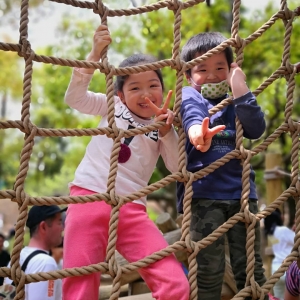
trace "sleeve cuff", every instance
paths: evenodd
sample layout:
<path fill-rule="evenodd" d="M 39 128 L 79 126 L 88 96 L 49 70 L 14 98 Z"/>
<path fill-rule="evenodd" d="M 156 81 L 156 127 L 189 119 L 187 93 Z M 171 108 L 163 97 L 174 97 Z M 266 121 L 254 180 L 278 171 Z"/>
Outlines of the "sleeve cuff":
<path fill-rule="evenodd" d="M 237 98 L 233 99 L 233 102 L 235 105 L 244 103 L 248 101 L 250 99 L 251 99 L 255 98 L 251 91 L 248 91 L 248 92 L 241 96 Z"/>
<path fill-rule="evenodd" d="M 89 82 L 93 76 L 93 74 L 88 74 L 80 72 L 80 68 L 76 67 L 73 70 L 73 75 L 74 77 L 86 82 Z"/>

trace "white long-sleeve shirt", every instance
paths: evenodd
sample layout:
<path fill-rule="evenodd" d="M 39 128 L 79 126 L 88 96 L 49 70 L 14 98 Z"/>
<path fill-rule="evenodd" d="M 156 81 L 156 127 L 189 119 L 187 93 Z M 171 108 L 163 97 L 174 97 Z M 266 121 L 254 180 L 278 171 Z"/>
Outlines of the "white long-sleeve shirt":
<path fill-rule="evenodd" d="M 141 134 L 134 136 L 129 145 L 131 151 L 131 155 L 128 161 L 124 163 L 118 163 L 118 169 L 115 187 L 117 195 L 124 196 L 146 187 L 153 172 L 160 154 L 161 154 L 167 168 L 172 172 L 176 172 L 178 168 L 178 136 L 173 127 L 163 138 L 159 136 L 158 130 L 153 131 L 146 134 Z M 113 140 L 105 135 L 92 136 L 88 145 L 84 156 L 75 173 L 75 178 L 69 185 L 74 185 L 100 193 L 106 193 L 110 164 L 110 157 L 113 145 Z M 108 127 L 108 111 L 107 98 L 105 94 L 89 92 L 88 87 L 92 75 L 81 73 L 75 69 L 65 96 L 66 103 L 71 107 L 83 113 L 93 115 L 98 115 L 102 116 L 98 128 Z M 146 120 L 139 117 L 132 113 L 121 101 L 118 96 L 114 96 L 115 106 L 115 121 L 117 127 L 126 130 L 131 126 L 136 128 L 145 126 L 153 123 L 153 120 Z M 141 199 L 135 200 L 134 202 L 146 205 L 146 196 Z M 124 143 L 124 137 L 121 142 Z"/>

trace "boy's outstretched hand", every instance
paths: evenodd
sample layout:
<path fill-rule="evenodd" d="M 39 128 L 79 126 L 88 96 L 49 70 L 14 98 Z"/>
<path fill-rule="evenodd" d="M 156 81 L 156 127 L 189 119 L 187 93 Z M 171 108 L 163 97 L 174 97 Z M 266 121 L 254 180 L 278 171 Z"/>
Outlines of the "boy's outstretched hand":
<path fill-rule="evenodd" d="M 225 125 L 220 125 L 213 128 L 209 128 L 209 118 L 207 117 L 203 119 L 202 125 L 194 125 L 189 128 L 188 133 L 188 134 L 191 144 L 193 144 L 196 149 L 202 152 L 205 152 L 210 148 L 212 139 L 214 135 L 221 131 L 225 129 Z"/>
<path fill-rule="evenodd" d="M 174 118 L 174 112 L 169 109 L 168 109 L 172 94 L 172 90 L 170 90 L 167 95 L 165 103 L 164 103 L 162 108 L 157 107 L 149 98 L 145 98 L 150 106 L 154 112 L 155 116 L 155 122 L 166 120 L 166 125 L 163 126 L 159 128 L 159 132 L 161 136 L 164 136 L 170 129 L 172 125 Z"/>

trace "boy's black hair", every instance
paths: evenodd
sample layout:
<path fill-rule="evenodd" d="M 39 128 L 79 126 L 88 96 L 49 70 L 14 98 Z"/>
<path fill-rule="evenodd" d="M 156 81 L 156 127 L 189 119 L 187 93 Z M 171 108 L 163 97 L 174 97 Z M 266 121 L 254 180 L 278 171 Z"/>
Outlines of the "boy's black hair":
<path fill-rule="evenodd" d="M 203 54 L 219 45 L 223 42 L 227 40 L 220 32 L 203 32 L 205 33 L 200 33 L 190 38 L 183 47 L 181 54 L 181 59 L 186 62 L 190 61 L 200 54 Z M 229 69 L 233 59 L 233 52 L 231 47 L 227 47 L 224 50 Z M 185 71 L 187 75 L 191 76 L 191 69 Z"/>
<path fill-rule="evenodd" d="M 156 62 L 157 60 L 155 57 L 147 54 L 143 54 L 139 53 L 138 54 L 134 54 L 122 61 L 119 67 L 122 68 L 141 65 Z M 117 76 L 114 86 L 115 93 L 116 95 L 118 91 L 122 91 L 123 90 L 123 86 L 126 80 L 129 76 L 130 75 L 119 75 L 121 76 Z M 156 69 L 158 70 L 154 70 L 154 71 L 157 75 L 161 83 L 163 91 L 164 89 L 164 84 L 161 69 Z"/>

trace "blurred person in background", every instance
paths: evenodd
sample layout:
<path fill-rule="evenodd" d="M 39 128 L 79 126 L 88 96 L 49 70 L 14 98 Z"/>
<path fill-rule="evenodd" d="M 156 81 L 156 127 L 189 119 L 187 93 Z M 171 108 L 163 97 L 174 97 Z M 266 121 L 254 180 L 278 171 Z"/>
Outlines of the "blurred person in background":
<path fill-rule="evenodd" d="M 49 255 L 51 248 L 55 247 L 62 243 L 63 222 L 62 213 L 67 208 L 63 209 L 56 205 L 52 205 L 48 206 L 44 205 L 42 206 L 34 206 L 29 210 L 26 225 L 29 229 L 30 233 L 30 239 L 29 244 L 22 249 L 20 255 L 20 264 L 26 274 L 31 274 L 41 272 L 46 272 L 58 270 L 57 264 L 53 257 Z M 62 300 L 62 284 L 61 279 L 29 283 L 25 285 L 25 300 Z M 6 276 L 4 283 L 8 285 L 14 285 L 11 279 Z M 10 262 L 7 266 L 10 267 Z"/>
<path fill-rule="evenodd" d="M 282 263 L 286 257 L 290 254 L 294 244 L 294 239 L 295 235 L 294 228 L 290 228 L 283 225 L 283 217 L 280 210 L 278 208 L 268 216 L 264 219 L 265 233 L 268 241 L 268 245 L 272 246 L 272 250 L 274 255 L 272 262 L 271 270 L 272 274 L 279 269 Z M 286 274 L 284 274 L 276 283 L 273 288 L 273 294 L 277 299 L 284 300 L 285 284 L 285 280 Z"/>
<path fill-rule="evenodd" d="M 10 254 L 4 249 L 4 245 L 5 237 L 1 232 L 0 234 L 0 267 L 6 267 L 8 264 L 10 260 Z M 0 285 L 3 285 L 4 277 L 0 277 Z"/>

